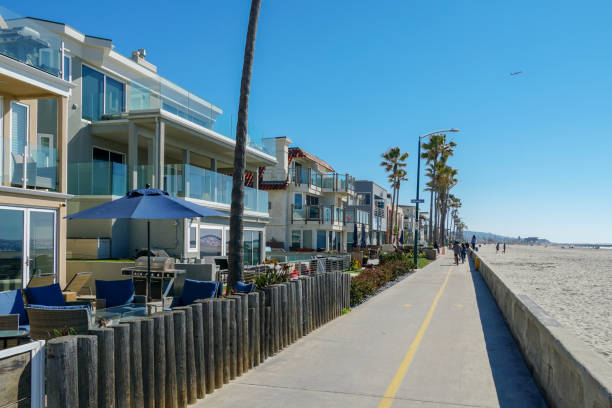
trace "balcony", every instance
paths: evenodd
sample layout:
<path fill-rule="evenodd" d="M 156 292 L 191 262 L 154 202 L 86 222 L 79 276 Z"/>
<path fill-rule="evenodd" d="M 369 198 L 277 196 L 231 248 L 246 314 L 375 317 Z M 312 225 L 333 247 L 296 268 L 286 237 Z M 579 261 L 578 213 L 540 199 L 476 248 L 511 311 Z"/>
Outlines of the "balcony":
<path fill-rule="evenodd" d="M 350 224 L 354 223 L 366 225 L 369 225 L 370 221 L 370 216 L 369 212 L 358 209 L 353 208 L 344 210 L 345 216 L 345 224 Z"/>
<path fill-rule="evenodd" d="M 213 131 L 228 138 L 235 139 L 236 121 L 232 115 L 222 115 L 222 110 L 211 103 L 167 80 L 154 74 L 144 77 L 136 78 L 130 82 L 129 111 L 134 112 L 152 110 L 161 110 L 186 120 L 194 124 Z M 249 124 L 247 135 L 247 146 L 272 156 L 275 156 L 275 139 L 266 137 L 264 132 Z M 101 119 L 114 119 L 116 115 L 111 115 Z"/>
<path fill-rule="evenodd" d="M 0 20 L 4 20 L 6 26 L 0 25 L 0 54 L 1 54 L 48 73 L 55 76 L 60 76 L 62 68 L 62 42 L 60 37 L 29 19 L 20 16 L 0 6 Z"/>
<path fill-rule="evenodd" d="M 172 196 L 206 201 L 231 206 L 232 177 L 209 170 L 190 165 L 175 164 L 164 166 L 164 182 L 165 190 Z M 128 180 L 127 166 L 121 163 L 99 162 L 91 163 L 73 163 L 69 165 L 68 174 L 69 193 L 76 195 L 112 195 L 123 196 L 127 192 Z M 244 202 L 245 210 L 268 214 L 268 191 L 245 187 L 245 197 Z M 138 166 L 137 173 L 139 187 L 143 187 L 152 180 L 152 167 L 146 165 Z"/>
<path fill-rule="evenodd" d="M 290 175 L 291 181 L 296 186 L 302 186 L 308 189 L 312 189 L 318 191 L 322 190 L 323 182 L 323 175 L 314 171 L 315 170 L 304 168 L 294 168 L 290 170 Z"/>
<path fill-rule="evenodd" d="M 0 185 L 40 190 L 53 191 L 58 191 L 58 169 L 57 150 L 53 148 L 41 146 L 31 146 L 25 145 L 19 153 L 12 151 L 9 156 L 10 164 L 4 168 L 8 170 L 6 174 L 0 166 Z"/>
<path fill-rule="evenodd" d="M 292 216 L 291 223 L 317 223 L 322 224 L 337 225 L 339 226 L 344 225 L 344 209 L 331 205 L 307 205 L 297 208 L 292 204 L 291 209 Z"/>
<path fill-rule="evenodd" d="M 347 174 L 329 173 L 322 175 L 322 188 L 324 192 L 338 192 L 351 193 L 354 191 L 354 187 L 355 179 Z"/>

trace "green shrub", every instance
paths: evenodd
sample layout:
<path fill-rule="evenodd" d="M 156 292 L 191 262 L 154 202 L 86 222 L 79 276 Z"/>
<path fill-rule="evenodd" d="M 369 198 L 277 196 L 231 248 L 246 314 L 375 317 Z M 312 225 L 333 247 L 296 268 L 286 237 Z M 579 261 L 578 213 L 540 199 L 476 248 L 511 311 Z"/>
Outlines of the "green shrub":
<path fill-rule="evenodd" d="M 393 254 L 383 261 L 378 267 L 365 269 L 357 276 L 351 279 L 351 305 L 359 304 L 365 297 L 375 294 L 376 290 L 383 286 L 388 282 L 396 279 L 414 269 L 414 261 L 403 254 Z"/>

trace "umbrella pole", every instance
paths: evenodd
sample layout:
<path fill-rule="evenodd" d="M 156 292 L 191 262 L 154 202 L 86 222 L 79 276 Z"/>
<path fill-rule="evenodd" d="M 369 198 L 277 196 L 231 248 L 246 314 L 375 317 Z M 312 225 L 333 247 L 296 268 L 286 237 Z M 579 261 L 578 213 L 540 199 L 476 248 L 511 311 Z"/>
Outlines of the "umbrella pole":
<path fill-rule="evenodd" d="M 149 299 L 151 295 L 151 275 L 150 244 L 150 220 L 147 220 L 147 274 L 147 284 L 148 288 L 147 292 L 147 299 Z"/>

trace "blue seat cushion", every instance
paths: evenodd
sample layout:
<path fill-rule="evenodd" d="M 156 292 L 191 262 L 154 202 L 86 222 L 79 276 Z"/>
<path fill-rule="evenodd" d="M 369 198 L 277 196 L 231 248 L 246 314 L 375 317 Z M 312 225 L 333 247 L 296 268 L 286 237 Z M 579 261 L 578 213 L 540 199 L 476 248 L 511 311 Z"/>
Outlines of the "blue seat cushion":
<path fill-rule="evenodd" d="M 134 297 L 134 286 L 131 279 L 126 279 L 124 280 L 115 280 L 111 281 L 95 280 L 96 294 L 96 298 L 105 300 L 105 308 L 112 307 L 133 303 Z"/>
<path fill-rule="evenodd" d="M 187 306 L 193 303 L 199 299 L 214 298 L 217 292 L 218 282 L 210 281 L 201 281 L 186 279 L 183 286 L 183 290 L 180 301 L 181 305 Z"/>
<path fill-rule="evenodd" d="M 238 292 L 243 293 L 247 293 L 247 294 L 252 292 L 255 290 L 256 286 L 255 284 L 246 284 L 243 282 L 239 281 L 235 283 L 234 289 Z"/>
<path fill-rule="evenodd" d="M 11 290 L 9 291 L 0 292 L 0 315 L 17 314 L 19 315 L 19 325 L 28 325 L 28 320 L 23 301 L 22 293 L 21 290 Z"/>
<path fill-rule="evenodd" d="M 24 290 L 28 304 L 44 305 L 49 306 L 65 306 L 66 304 L 59 283 L 55 283 L 50 285 L 38 287 L 27 288 Z"/>

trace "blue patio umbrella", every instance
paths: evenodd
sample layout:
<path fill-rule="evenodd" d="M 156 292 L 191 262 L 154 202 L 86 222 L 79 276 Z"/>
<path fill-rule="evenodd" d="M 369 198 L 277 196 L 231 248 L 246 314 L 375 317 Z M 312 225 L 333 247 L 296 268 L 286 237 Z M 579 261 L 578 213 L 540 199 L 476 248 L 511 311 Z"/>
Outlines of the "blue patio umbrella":
<path fill-rule="evenodd" d="M 367 246 L 366 237 L 365 224 L 362 224 L 362 228 L 361 245 L 362 247 L 366 247 Z"/>
<path fill-rule="evenodd" d="M 138 219 L 147 220 L 147 242 L 148 270 L 150 273 L 150 220 L 190 218 L 216 216 L 227 216 L 224 213 L 177 198 L 171 196 L 166 192 L 158 189 L 147 188 L 129 191 L 126 196 L 68 216 L 67 219 Z"/>
<path fill-rule="evenodd" d="M 357 247 L 359 245 L 358 242 L 358 228 L 356 223 L 354 223 L 353 238 L 353 248 Z"/>

